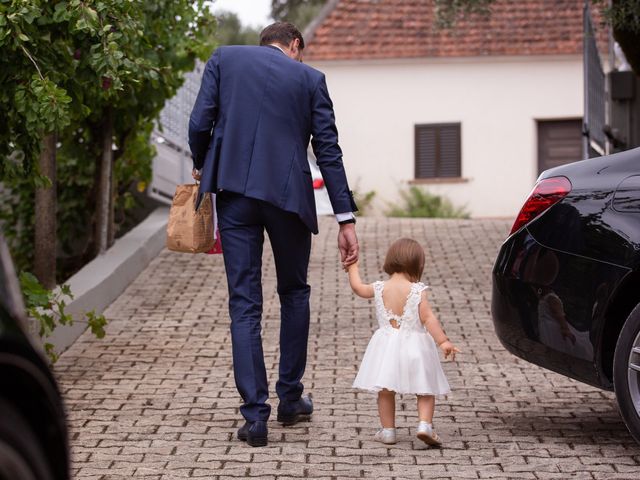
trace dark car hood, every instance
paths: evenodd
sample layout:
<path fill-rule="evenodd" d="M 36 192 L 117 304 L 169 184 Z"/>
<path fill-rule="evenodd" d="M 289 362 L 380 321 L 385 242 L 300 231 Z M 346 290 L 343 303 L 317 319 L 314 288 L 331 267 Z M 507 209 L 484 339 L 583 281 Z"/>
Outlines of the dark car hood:
<path fill-rule="evenodd" d="M 571 179 L 574 178 L 598 178 L 598 176 L 621 176 L 621 179 L 628 175 L 635 173 L 640 175 L 640 147 L 634 149 L 606 156 L 577 161 L 572 163 L 555 167 L 545 171 L 540 175 L 539 179 L 560 176 L 566 176 Z M 617 182 L 613 187 L 617 186 Z"/>
<path fill-rule="evenodd" d="M 535 220 L 526 227 L 535 240 L 548 248 L 630 268 L 636 268 L 640 260 L 640 213 L 616 211 L 612 206 L 616 190 L 624 179 L 640 174 L 640 148 L 609 156 L 590 159 L 554 168 L 542 173 L 541 179 L 563 175 L 568 178 L 572 185 L 572 190 L 565 198 Z"/>

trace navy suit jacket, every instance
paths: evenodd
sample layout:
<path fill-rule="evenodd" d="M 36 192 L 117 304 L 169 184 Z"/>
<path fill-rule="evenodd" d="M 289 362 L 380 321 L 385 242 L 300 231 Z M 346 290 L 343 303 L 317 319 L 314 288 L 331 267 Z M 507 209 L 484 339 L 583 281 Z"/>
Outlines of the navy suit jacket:
<path fill-rule="evenodd" d="M 270 46 L 227 46 L 218 48 L 206 64 L 200 89 L 189 121 L 189 143 L 195 168 L 202 169 L 200 192 L 230 191 L 268 202 L 286 211 L 296 213 L 313 233 L 317 233 L 318 228 L 311 174 L 307 158 L 307 148 L 310 140 L 335 213 L 357 211 L 346 179 L 331 100 L 328 93 L 324 74 L 287 56 L 278 48 Z"/>

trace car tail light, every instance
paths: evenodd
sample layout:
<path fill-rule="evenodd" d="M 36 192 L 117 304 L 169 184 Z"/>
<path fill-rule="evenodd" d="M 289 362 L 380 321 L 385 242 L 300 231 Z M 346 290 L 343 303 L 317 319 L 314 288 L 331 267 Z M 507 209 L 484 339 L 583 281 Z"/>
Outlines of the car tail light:
<path fill-rule="evenodd" d="M 320 189 L 324 187 L 324 180 L 321 178 L 313 180 L 313 189 Z"/>
<path fill-rule="evenodd" d="M 511 230 L 510 235 L 517 231 L 533 219 L 566 196 L 571 190 L 572 185 L 567 177 L 560 176 L 556 177 L 547 178 L 537 182 L 527 200 L 518 215 Z"/>

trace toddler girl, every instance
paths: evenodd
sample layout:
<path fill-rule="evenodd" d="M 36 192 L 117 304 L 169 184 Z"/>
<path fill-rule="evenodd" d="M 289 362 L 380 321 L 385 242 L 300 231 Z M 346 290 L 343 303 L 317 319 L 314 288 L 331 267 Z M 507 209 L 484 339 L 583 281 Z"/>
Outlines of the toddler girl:
<path fill-rule="evenodd" d="M 375 435 L 375 440 L 388 444 L 396 444 L 395 417 L 395 393 L 416 394 L 419 419 L 417 438 L 430 445 L 441 445 L 440 439 L 433 429 L 432 422 L 435 404 L 435 395 L 443 395 L 451 390 L 440 364 L 438 346 L 446 358 L 450 355 L 455 361 L 455 354 L 461 352 L 448 339 L 430 307 L 426 297 L 427 286 L 419 281 L 423 272 L 425 260 L 424 250 L 416 240 L 404 238 L 394 242 L 388 250 L 383 269 L 391 277 L 386 281 L 378 281 L 372 284 L 364 284 L 360 277 L 357 263 L 347 268 L 351 287 L 359 297 L 374 299 L 379 328 L 373 334 L 352 387 L 378 393 L 378 409 L 382 428 Z"/>

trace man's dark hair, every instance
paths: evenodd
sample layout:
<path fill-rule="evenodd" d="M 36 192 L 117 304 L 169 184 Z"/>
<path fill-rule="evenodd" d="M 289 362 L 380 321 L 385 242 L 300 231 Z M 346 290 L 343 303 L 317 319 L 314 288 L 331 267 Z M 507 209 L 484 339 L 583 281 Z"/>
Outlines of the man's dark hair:
<path fill-rule="evenodd" d="M 304 40 L 302 34 L 295 25 L 287 22 L 276 22 L 263 29 L 260 35 L 260 45 L 263 46 L 277 43 L 287 47 L 295 38 L 299 39 L 299 48 L 304 50 Z"/>

